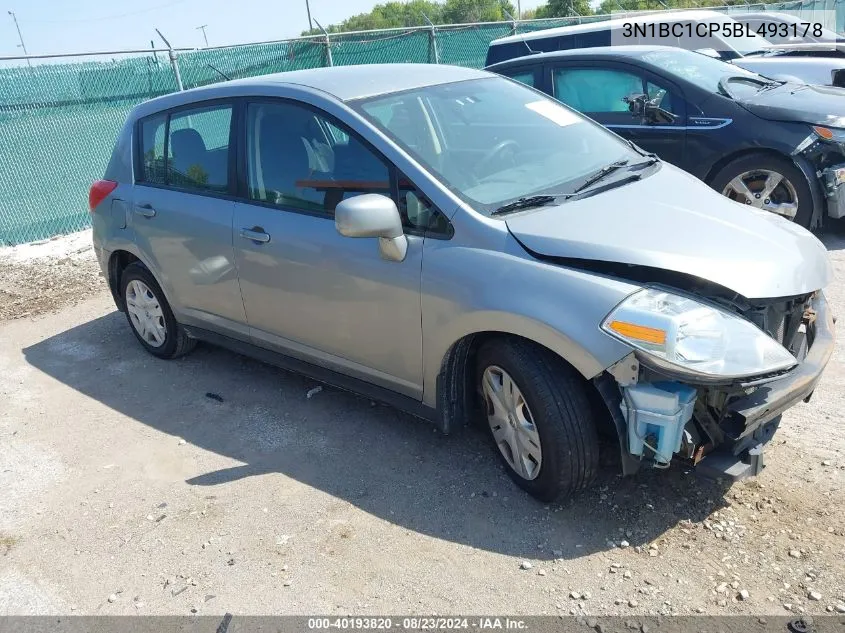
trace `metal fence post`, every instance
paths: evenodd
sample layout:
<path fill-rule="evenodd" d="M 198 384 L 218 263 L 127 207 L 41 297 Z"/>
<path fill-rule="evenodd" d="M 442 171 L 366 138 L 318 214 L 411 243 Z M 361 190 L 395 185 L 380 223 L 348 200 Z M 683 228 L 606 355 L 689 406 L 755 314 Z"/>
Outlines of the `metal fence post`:
<path fill-rule="evenodd" d="M 422 13 L 423 17 L 430 27 L 429 32 L 429 57 L 430 63 L 438 64 L 440 63 L 439 54 L 436 37 L 437 34 L 435 25 L 430 20 L 426 14 Z"/>
<path fill-rule="evenodd" d="M 156 31 L 168 48 L 168 54 L 174 74 L 178 91 L 183 91 L 184 87 L 182 81 L 180 70 L 176 54 L 169 42 L 156 27 Z"/>
<path fill-rule="evenodd" d="M 511 30 L 510 35 L 516 34 L 518 29 L 518 19 L 513 16 L 507 11 L 503 7 L 502 10 L 505 17 L 509 19 L 511 23 Z"/>
<path fill-rule="evenodd" d="M 315 18 L 314 21 L 317 25 L 322 31 L 324 35 L 325 39 L 326 55 L 326 66 L 333 67 L 333 61 L 331 49 L 331 43 L 329 34 Z"/>

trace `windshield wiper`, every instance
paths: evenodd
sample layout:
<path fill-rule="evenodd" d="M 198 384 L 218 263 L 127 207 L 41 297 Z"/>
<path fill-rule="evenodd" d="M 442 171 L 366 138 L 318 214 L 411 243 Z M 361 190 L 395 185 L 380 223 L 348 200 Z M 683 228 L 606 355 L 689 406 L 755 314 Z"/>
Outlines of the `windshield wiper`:
<path fill-rule="evenodd" d="M 575 194 L 584 190 L 603 179 L 612 173 L 624 167 L 629 163 L 629 159 L 625 159 L 616 161 L 605 166 L 590 176 L 580 185 L 570 193 Z"/>
<path fill-rule="evenodd" d="M 564 196 L 568 194 L 546 194 L 544 195 L 538 195 L 522 197 L 512 202 L 502 206 L 493 211 L 490 215 L 499 215 L 522 209 L 526 209 L 545 205 L 554 201 L 558 197 Z"/>
<path fill-rule="evenodd" d="M 786 82 L 775 81 L 773 80 L 766 83 L 758 89 L 757 93 L 764 91 L 770 90 L 782 86 Z"/>

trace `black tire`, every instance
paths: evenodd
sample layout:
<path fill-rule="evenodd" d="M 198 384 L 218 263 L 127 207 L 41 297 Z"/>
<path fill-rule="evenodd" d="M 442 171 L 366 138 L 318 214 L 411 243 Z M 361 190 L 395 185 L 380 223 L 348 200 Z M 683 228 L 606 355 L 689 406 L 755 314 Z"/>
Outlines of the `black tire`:
<path fill-rule="evenodd" d="M 550 351 L 526 341 L 512 338 L 498 338 L 485 343 L 477 354 L 475 384 L 478 391 L 484 418 L 497 454 L 515 483 L 537 499 L 547 502 L 570 494 L 588 485 L 593 479 L 598 468 L 599 446 L 594 414 L 588 399 L 583 378 L 568 364 Z M 488 368 L 498 367 L 507 372 L 524 397 L 540 440 L 541 455 L 539 471 L 534 479 L 526 479 L 512 467 L 496 444 L 487 416 L 490 405 L 482 387 L 484 372 Z"/>
<path fill-rule="evenodd" d="M 754 153 L 743 156 L 732 161 L 716 173 L 710 184 L 712 188 L 721 193 L 732 179 L 744 173 L 756 170 L 765 170 L 777 172 L 792 184 L 798 199 L 798 209 L 793 222 L 809 229 L 813 214 L 813 198 L 810 184 L 801 170 L 790 160 L 767 154 L 759 153 Z"/>
<path fill-rule="evenodd" d="M 122 273 L 120 285 L 121 297 L 125 306 L 127 299 L 127 288 L 132 281 L 136 280 L 142 282 L 150 291 L 161 308 L 163 322 L 165 333 L 164 341 L 160 346 L 155 346 L 146 341 L 136 328 L 128 307 L 125 311 L 131 330 L 141 344 L 151 354 L 162 359 L 173 359 L 189 353 L 196 345 L 197 341 L 189 337 L 185 331 L 176 320 L 161 288 L 149 270 L 139 262 L 133 262 L 126 267 Z"/>

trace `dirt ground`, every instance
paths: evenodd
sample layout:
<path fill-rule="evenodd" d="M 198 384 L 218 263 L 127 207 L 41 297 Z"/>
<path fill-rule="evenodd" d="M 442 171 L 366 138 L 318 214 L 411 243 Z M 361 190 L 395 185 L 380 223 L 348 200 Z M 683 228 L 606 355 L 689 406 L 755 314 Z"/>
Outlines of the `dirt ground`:
<path fill-rule="evenodd" d="M 605 471 L 595 487 L 560 504 L 540 505 L 512 486 L 482 434 L 471 429 L 445 439 L 425 423 L 386 407 L 328 387 L 308 398 L 315 382 L 204 345 L 184 359 L 165 363 L 145 354 L 112 304 L 94 261 L 88 233 L 0 253 L 0 614 L 258 614 L 466 614 L 761 614 L 845 612 L 845 403 L 842 328 L 836 352 L 812 401 L 789 410 L 767 454 L 767 467 L 758 479 L 729 486 L 703 480 L 680 468 L 623 479 Z M 836 313 L 845 315 L 845 227 L 824 234 L 838 277 L 828 292 Z"/>

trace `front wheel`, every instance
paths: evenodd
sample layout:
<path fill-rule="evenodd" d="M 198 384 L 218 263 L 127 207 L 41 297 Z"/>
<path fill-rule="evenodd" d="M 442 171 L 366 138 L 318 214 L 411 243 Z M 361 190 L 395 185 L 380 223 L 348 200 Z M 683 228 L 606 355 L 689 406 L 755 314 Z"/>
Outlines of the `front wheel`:
<path fill-rule="evenodd" d="M 745 204 L 780 215 L 806 228 L 810 227 L 813 214 L 813 201 L 810 185 L 803 173 L 791 160 L 765 154 L 751 154 L 731 161 L 716 174 L 711 183 L 712 187 L 734 201 Z"/>
<path fill-rule="evenodd" d="M 492 439 L 509 475 L 520 487 L 542 501 L 551 501 L 588 485 L 594 477 L 598 463 L 598 440 L 592 410 L 587 397 L 583 380 L 571 366 L 549 351 L 526 341 L 503 338 L 488 342 L 479 351 L 477 358 L 476 381 Z"/>

